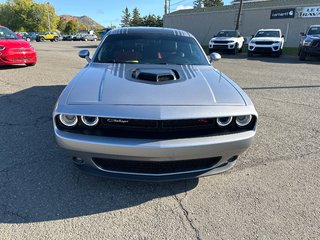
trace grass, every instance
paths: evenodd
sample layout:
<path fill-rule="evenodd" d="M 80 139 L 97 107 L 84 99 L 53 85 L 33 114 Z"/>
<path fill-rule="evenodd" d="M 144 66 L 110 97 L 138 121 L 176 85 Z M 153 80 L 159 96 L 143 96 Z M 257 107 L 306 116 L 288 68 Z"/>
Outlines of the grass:
<path fill-rule="evenodd" d="M 284 47 L 283 54 L 288 55 L 293 55 L 297 56 L 298 54 L 298 48 L 290 47 Z"/>
<path fill-rule="evenodd" d="M 298 48 L 294 47 L 284 47 L 283 52 L 284 55 L 291 55 L 295 56 L 298 55 Z M 209 46 L 207 45 L 202 45 L 202 47 L 205 52 L 205 53 L 209 55 Z M 247 46 L 246 44 L 243 48 L 243 52 L 246 53 L 247 51 Z"/>

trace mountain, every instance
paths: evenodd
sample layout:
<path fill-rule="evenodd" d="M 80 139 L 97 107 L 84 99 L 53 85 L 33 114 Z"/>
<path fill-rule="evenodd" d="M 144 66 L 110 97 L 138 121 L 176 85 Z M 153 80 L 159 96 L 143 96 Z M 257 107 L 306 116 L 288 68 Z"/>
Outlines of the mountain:
<path fill-rule="evenodd" d="M 106 28 L 89 17 L 87 16 L 80 16 L 82 17 L 67 15 L 61 15 L 60 17 L 60 21 L 63 22 L 67 23 L 68 22 L 71 20 L 77 22 L 81 24 L 84 24 L 88 26 L 92 29 L 101 29 Z"/>

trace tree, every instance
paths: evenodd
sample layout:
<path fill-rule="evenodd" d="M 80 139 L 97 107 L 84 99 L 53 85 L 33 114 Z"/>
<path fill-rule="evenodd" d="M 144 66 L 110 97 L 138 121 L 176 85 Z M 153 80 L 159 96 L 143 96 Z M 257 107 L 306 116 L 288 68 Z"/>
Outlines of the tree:
<path fill-rule="evenodd" d="M 37 3 L 32 0 L 8 0 L 8 1 L 0 5 L 0 25 L 4 25 L 15 31 L 49 31 L 49 24 L 52 30 L 56 30 L 59 18 L 56 14 L 55 9 L 52 5 L 45 3 Z"/>
<path fill-rule="evenodd" d="M 73 34 L 77 32 L 77 23 L 71 20 L 67 22 L 66 25 L 66 26 L 63 32 L 65 32 L 67 34 Z"/>
<path fill-rule="evenodd" d="M 123 14 L 121 22 L 121 27 L 134 26 L 143 26 L 158 27 L 162 27 L 163 25 L 163 19 L 161 16 L 157 16 L 153 14 L 151 14 L 141 17 L 138 9 L 136 8 L 134 9 L 132 13 L 132 18 L 131 16 L 128 8 L 126 7 L 122 12 L 123 12 Z"/>
<path fill-rule="evenodd" d="M 203 4 L 204 7 L 211 7 L 218 6 L 222 6 L 224 5 L 223 0 L 195 0 L 194 2 L 194 6 L 195 8 L 199 7 Z"/>
<path fill-rule="evenodd" d="M 142 26 L 142 17 L 141 19 L 140 14 L 138 8 L 134 8 L 132 15 L 132 18 L 130 22 L 130 26 Z"/>
<path fill-rule="evenodd" d="M 158 27 L 162 27 L 163 25 L 163 21 L 161 17 L 160 16 L 156 16 L 153 14 L 149 14 L 149 15 L 142 17 L 142 24 L 143 26 Z"/>
<path fill-rule="evenodd" d="M 126 7 L 125 10 L 122 11 L 123 15 L 121 21 L 121 27 L 126 27 L 130 26 L 131 19 L 131 15 L 129 11 L 128 7 Z"/>

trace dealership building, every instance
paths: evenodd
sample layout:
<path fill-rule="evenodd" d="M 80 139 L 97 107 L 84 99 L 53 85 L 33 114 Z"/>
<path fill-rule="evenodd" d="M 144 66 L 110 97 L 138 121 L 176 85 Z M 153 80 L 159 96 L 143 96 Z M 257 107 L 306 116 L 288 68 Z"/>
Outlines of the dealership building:
<path fill-rule="evenodd" d="M 261 0 L 259 1 L 250 1 L 243 4 L 242 12 L 240 16 L 240 22 L 239 29 L 243 36 L 248 38 L 255 33 L 258 29 L 267 28 L 280 28 L 285 36 L 285 46 L 290 47 L 298 47 L 301 32 L 305 32 L 310 25 L 320 25 L 320 0 Z M 221 30 L 226 30 L 235 29 L 239 8 L 239 4 L 234 4 L 220 7 L 200 8 L 181 10 L 173 12 L 164 16 L 164 27 L 168 27 L 186 30 L 192 33 L 202 45 L 207 45 L 212 36 Z"/>

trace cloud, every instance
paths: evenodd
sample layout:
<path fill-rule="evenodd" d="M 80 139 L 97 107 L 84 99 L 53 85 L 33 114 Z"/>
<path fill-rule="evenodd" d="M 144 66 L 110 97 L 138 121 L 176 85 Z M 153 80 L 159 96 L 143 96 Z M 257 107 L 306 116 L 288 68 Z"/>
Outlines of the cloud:
<path fill-rule="evenodd" d="M 182 5 L 178 5 L 176 9 L 174 10 L 176 11 L 180 10 L 193 9 L 193 6 L 187 6 L 189 5 L 186 6 Z"/>

